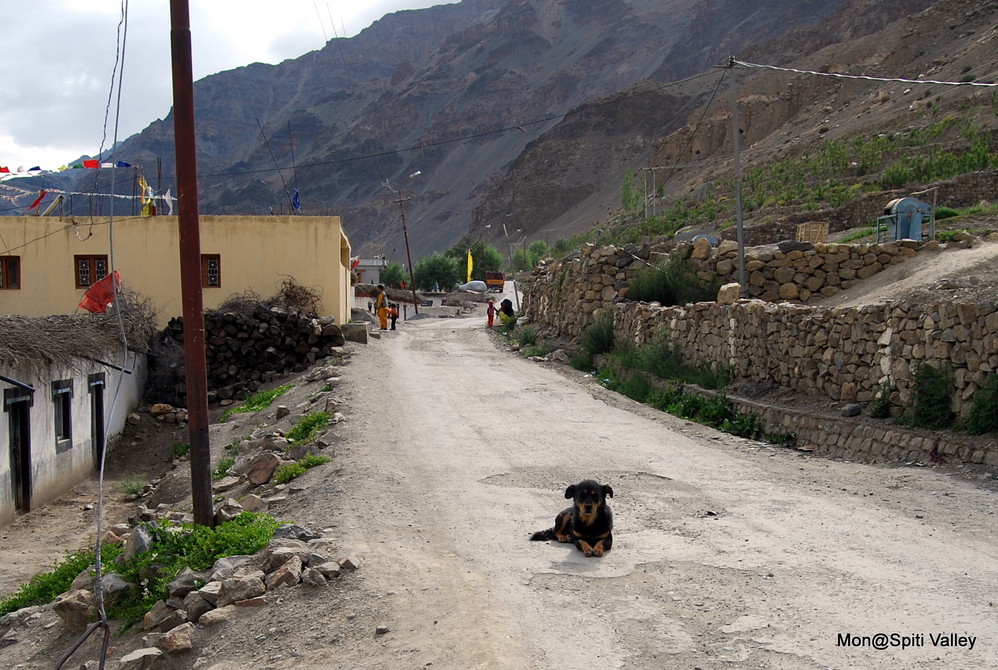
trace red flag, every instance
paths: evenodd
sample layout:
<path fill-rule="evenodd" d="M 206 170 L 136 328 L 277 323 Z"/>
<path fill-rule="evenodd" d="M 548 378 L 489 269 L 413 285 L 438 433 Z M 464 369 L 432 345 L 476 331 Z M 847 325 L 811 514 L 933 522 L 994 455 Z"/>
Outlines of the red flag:
<path fill-rule="evenodd" d="M 82 161 L 84 168 L 99 168 L 99 160 L 95 159 L 90 159 Z"/>
<path fill-rule="evenodd" d="M 8 167 L 4 166 L 0 166 L 0 173 L 10 173 L 10 171 Z"/>
<path fill-rule="evenodd" d="M 47 192 L 45 189 L 42 189 L 39 195 L 28 209 L 27 212 L 38 207 L 45 196 Z"/>
<path fill-rule="evenodd" d="M 111 273 L 91 286 L 86 292 L 78 307 L 93 313 L 105 313 L 107 306 L 113 303 L 116 292 L 120 289 L 120 279 L 118 271 Z"/>

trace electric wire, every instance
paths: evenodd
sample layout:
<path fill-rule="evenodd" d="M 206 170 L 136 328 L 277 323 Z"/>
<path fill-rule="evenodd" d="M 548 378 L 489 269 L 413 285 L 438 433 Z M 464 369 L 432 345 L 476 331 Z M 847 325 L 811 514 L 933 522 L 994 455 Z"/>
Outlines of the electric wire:
<path fill-rule="evenodd" d="M 105 430 L 100 447 L 100 460 L 98 471 L 97 530 L 95 544 L 94 566 L 95 570 L 94 586 L 98 620 L 89 626 L 77 641 L 58 662 L 56 670 L 60 669 L 90 635 L 99 630 L 104 632 L 99 664 L 101 670 L 105 667 L 111 632 L 105 608 L 103 589 L 102 541 L 104 516 L 104 485 L 107 445 L 107 435 Z M 117 87 L 112 146 L 112 164 L 118 147 L 118 131 L 121 112 L 122 87 L 127 39 L 128 13 L 128 0 L 121 0 L 121 16 L 118 27 L 115 62 L 112 73 L 110 90 L 105 114 L 101 154 L 106 137 L 112 97 Z M 128 355 L 128 345 L 117 282 L 115 280 L 115 258 L 113 232 L 114 210 L 113 204 L 110 209 L 108 225 L 109 267 L 115 311 L 122 346 L 120 367 L 108 416 L 114 416 L 124 381 L 124 370 Z M 111 194 L 116 186 L 116 170 L 112 169 Z M 98 420 L 103 422 L 105 417 L 101 416 Z M 117 72 L 117 85 L 114 81 Z"/>
<path fill-rule="evenodd" d="M 998 87 L 998 83 L 968 81 L 962 82 L 922 79 L 914 79 L 890 77 L 882 77 L 870 75 L 858 75 L 843 73 L 824 72 L 753 63 L 732 59 L 731 63 L 745 68 L 765 69 L 811 75 L 850 79 L 911 84 L 926 84 L 954 86 Z"/>

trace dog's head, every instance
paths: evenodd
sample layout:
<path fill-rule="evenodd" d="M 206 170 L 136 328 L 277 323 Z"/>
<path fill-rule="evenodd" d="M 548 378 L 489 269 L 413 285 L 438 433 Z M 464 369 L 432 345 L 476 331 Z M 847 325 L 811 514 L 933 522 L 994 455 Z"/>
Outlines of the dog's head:
<path fill-rule="evenodd" d="M 601 510 L 605 504 L 606 497 L 613 497 L 612 488 L 608 485 L 602 485 L 592 480 L 585 480 L 577 484 L 569 486 L 566 490 L 565 497 L 573 500 L 577 515 L 587 525 L 592 524 L 598 517 Z"/>

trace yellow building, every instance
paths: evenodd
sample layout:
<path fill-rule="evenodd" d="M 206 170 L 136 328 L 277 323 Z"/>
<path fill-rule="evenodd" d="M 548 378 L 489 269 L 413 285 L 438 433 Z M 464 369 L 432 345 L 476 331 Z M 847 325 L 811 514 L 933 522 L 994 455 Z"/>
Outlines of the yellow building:
<path fill-rule="evenodd" d="M 173 317 L 182 315 L 178 219 L 174 216 L 95 218 L 76 217 L 66 218 L 30 216 L 26 217 L 0 217 L 0 313 L 35 316 L 74 313 L 87 288 L 111 270 L 118 270 L 122 285 L 148 297 L 156 308 L 160 327 Z M 282 216 L 201 216 L 200 221 L 201 267 L 204 309 L 215 308 L 231 296 L 252 291 L 264 298 L 272 297 L 288 277 L 321 295 L 320 314 L 334 316 L 338 325 L 350 321 L 350 246 L 338 217 Z"/>

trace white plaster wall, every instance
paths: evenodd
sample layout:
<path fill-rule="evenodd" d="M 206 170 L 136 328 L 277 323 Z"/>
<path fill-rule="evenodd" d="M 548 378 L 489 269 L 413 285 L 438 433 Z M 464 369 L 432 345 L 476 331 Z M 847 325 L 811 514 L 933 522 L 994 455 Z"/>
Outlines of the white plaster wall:
<path fill-rule="evenodd" d="M 31 476 L 31 509 L 35 509 L 60 496 L 95 472 L 91 434 L 91 397 L 88 381 L 89 374 L 103 372 L 105 376 L 104 405 L 105 432 L 109 442 L 123 430 L 128 413 L 139 404 L 145 383 L 146 365 L 144 356 L 131 353 L 114 363 L 132 372 L 128 374 L 89 360 L 72 370 L 53 366 L 35 376 L 26 368 L 0 365 L 0 373 L 36 387 L 30 412 Z M 9 414 L 5 413 L 0 418 L 0 524 L 7 523 L 16 515 L 10 458 Z M 71 445 L 58 445 L 55 436 L 55 406 L 52 395 L 52 381 L 73 379 L 73 392 L 71 402 Z M 8 386 L 0 381 L 0 387 Z"/>

